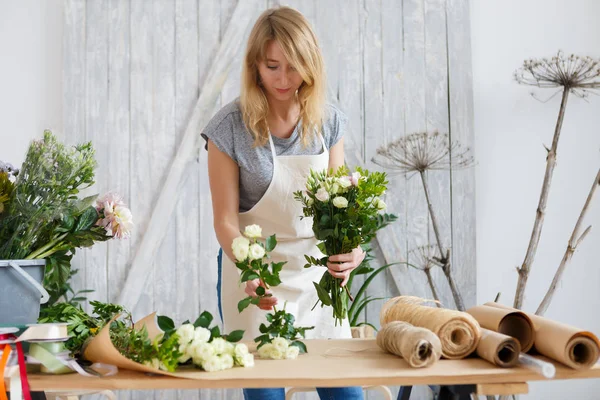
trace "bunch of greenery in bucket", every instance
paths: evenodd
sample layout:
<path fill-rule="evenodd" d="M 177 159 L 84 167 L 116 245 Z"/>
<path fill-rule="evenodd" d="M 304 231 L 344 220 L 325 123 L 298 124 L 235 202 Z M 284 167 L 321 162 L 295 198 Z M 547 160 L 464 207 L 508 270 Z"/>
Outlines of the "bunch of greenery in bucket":
<path fill-rule="evenodd" d="M 346 166 L 342 166 L 336 171 L 311 171 L 306 183 L 306 191 L 298 191 L 294 193 L 294 198 L 303 204 L 303 217 L 313 217 L 312 226 L 316 239 L 321 241 L 317 246 L 325 256 L 319 259 L 305 255 L 307 262 L 305 269 L 314 266 L 327 266 L 328 256 L 349 253 L 360 245 L 369 243 L 383 220 L 381 214 L 387 207 L 381 196 L 386 192 L 388 181 L 384 172 L 370 172 L 359 167 L 352 173 Z M 334 277 L 326 272 L 319 283 L 314 282 L 321 306 L 332 306 L 336 324 L 346 318 L 348 309 L 348 299 L 352 300 L 349 285 L 342 286 L 343 279 Z"/>
<path fill-rule="evenodd" d="M 95 243 L 115 238 L 127 238 L 130 234 L 133 224 L 131 213 L 119 196 L 110 193 L 97 200 L 97 195 L 81 198 L 80 192 L 94 184 L 94 170 L 96 166 L 93 147 L 90 142 L 75 146 L 65 146 L 49 131 L 45 131 L 43 139 L 33 141 L 30 145 L 24 162 L 19 170 L 2 162 L 0 172 L 0 260 L 46 259 L 46 268 L 43 285 L 50 295 L 47 307 L 62 299 L 75 302 L 85 300 L 72 290 L 68 280 L 77 272 L 71 268 L 71 260 L 77 248 L 90 247 Z"/>
<path fill-rule="evenodd" d="M 274 313 L 267 313 L 266 318 L 270 325 L 261 324 L 259 329 L 262 334 L 253 340 L 258 344 L 258 354 L 261 358 L 278 359 L 296 359 L 300 353 L 307 353 L 306 345 L 300 339 L 305 337 L 305 332 L 315 327 L 298 327 L 294 326 L 295 318 L 291 313 L 287 313 L 284 306 L 283 310 L 278 310 L 274 307 Z"/>
<path fill-rule="evenodd" d="M 242 283 L 253 280 L 260 279 L 261 285 L 256 288 L 256 297 L 249 296 L 243 299 L 238 302 L 238 311 L 241 312 L 251 304 L 258 305 L 261 298 L 273 296 L 268 291 L 271 286 L 278 286 L 281 282 L 279 274 L 286 262 L 269 263 L 265 263 L 264 259 L 269 257 L 269 252 L 273 251 L 277 244 L 276 235 L 268 236 L 263 243 L 260 239 L 262 235 L 262 228 L 258 225 L 250 225 L 245 227 L 244 234 L 234 239 L 232 243 L 232 249 L 235 259 L 235 265 L 241 272 L 240 282 Z"/>

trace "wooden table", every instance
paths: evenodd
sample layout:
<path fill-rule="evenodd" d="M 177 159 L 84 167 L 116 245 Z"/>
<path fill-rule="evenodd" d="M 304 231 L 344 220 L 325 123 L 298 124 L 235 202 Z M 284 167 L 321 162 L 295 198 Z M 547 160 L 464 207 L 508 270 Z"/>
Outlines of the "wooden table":
<path fill-rule="evenodd" d="M 412 369 L 400 358 L 383 352 L 377 347 L 374 339 L 351 339 L 347 340 L 305 340 L 309 353 L 301 356 L 296 360 L 257 360 L 253 368 L 234 368 L 229 370 L 209 373 L 201 371 L 194 372 L 194 379 L 188 379 L 148 374 L 121 369 L 116 376 L 101 378 L 88 378 L 77 374 L 59 375 L 29 374 L 29 381 L 32 391 L 98 390 L 102 389 L 123 390 L 171 389 L 239 388 L 278 387 L 324 387 L 386 385 L 395 386 L 432 385 L 476 385 L 478 394 L 508 394 L 504 392 L 522 393 L 528 381 L 546 380 L 543 376 L 532 370 L 521 367 L 506 369 L 498 368 L 479 358 L 460 360 L 441 360 L 432 367 L 421 369 Z M 556 379 L 600 378 L 600 364 L 588 370 L 576 371 L 555 362 L 556 368 Z"/>

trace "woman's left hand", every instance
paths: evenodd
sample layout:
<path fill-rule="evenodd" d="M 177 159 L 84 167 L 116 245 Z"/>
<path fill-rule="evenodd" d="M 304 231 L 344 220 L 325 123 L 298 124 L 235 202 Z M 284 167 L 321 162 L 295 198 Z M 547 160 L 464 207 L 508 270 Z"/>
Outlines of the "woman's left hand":
<path fill-rule="evenodd" d="M 351 272 L 361 264 L 367 254 L 359 246 L 349 253 L 330 256 L 327 263 L 328 271 L 333 277 L 343 279 L 341 286 L 345 286 L 348 281 Z"/>

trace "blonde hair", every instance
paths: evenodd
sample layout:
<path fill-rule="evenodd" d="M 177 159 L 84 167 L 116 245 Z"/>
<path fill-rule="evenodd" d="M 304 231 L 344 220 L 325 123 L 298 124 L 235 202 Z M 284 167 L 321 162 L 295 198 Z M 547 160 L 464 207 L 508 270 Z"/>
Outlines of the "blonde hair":
<path fill-rule="evenodd" d="M 324 64 L 316 36 L 305 17 L 298 11 L 288 7 L 270 8 L 262 13 L 256 22 L 249 36 L 242 69 L 240 103 L 244 123 L 254 138 L 254 146 L 265 145 L 268 141 L 269 131 L 267 117 L 269 108 L 265 93 L 259 84 L 260 78 L 258 67 L 258 63 L 266 59 L 266 48 L 269 41 L 274 40 L 279 44 L 287 60 L 299 73 L 303 81 L 297 93 L 297 97 L 300 107 L 300 118 L 302 122 L 301 138 L 305 146 L 312 140 L 315 130 L 320 131 L 323 125 L 325 97 L 325 77 Z"/>

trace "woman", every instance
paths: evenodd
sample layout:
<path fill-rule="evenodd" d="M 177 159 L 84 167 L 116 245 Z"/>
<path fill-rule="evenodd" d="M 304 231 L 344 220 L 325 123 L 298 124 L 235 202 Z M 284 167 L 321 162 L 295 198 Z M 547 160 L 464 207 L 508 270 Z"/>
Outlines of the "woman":
<path fill-rule="evenodd" d="M 296 317 L 296 326 L 316 326 L 307 332 L 307 338 L 351 338 L 350 328 L 347 320 L 335 327 L 331 309 L 318 307 L 311 311 L 318 298 L 312 282 L 318 282 L 324 272 L 343 279 L 344 286 L 352 270 L 360 264 L 365 256 L 360 247 L 347 254 L 331 256 L 327 267 L 304 268 L 305 254 L 321 258 L 309 219 L 301 220 L 302 210 L 300 203 L 293 199 L 293 191 L 303 189 L 310 169 L 336 169 L 344 163 L 343 136 L 347 119 L 336 107 L 325 105 L 324 66 L 316 38 L 308 22 L 298 11 L 285 7 L 266 10 L 256 22 L 249 37 L 243 67 L 240 98 L 222 108 L 203 130 L 203 137 L 207 140 L 208 167 L 216 236 L 222 248 L 219 254 L 219 308 L 225 331 L 244 329 L 246 341 L 261 335 L 258 326 L 266 320 L 265 314 L 278 304 Z M 263 238 L 276 233 L 278 244 L 271 254 L 272 262 L 287 261 L 280 275 L 282 283 L 268 291 L 272 296 L 261 299 L 257 307 L 249 307 L 239 314 L 236 302 L 249 295 L 256 296 L 259 280 L 239 284 L 240 275 L 233 262 L 231 243 L 247 225 L 256 224 L 261 225 Z M 317 389 L 322 399 L 362 399 L 362 388 Z M 284 389 L 244 389 L 245 399 L 284 399 Z"/>

